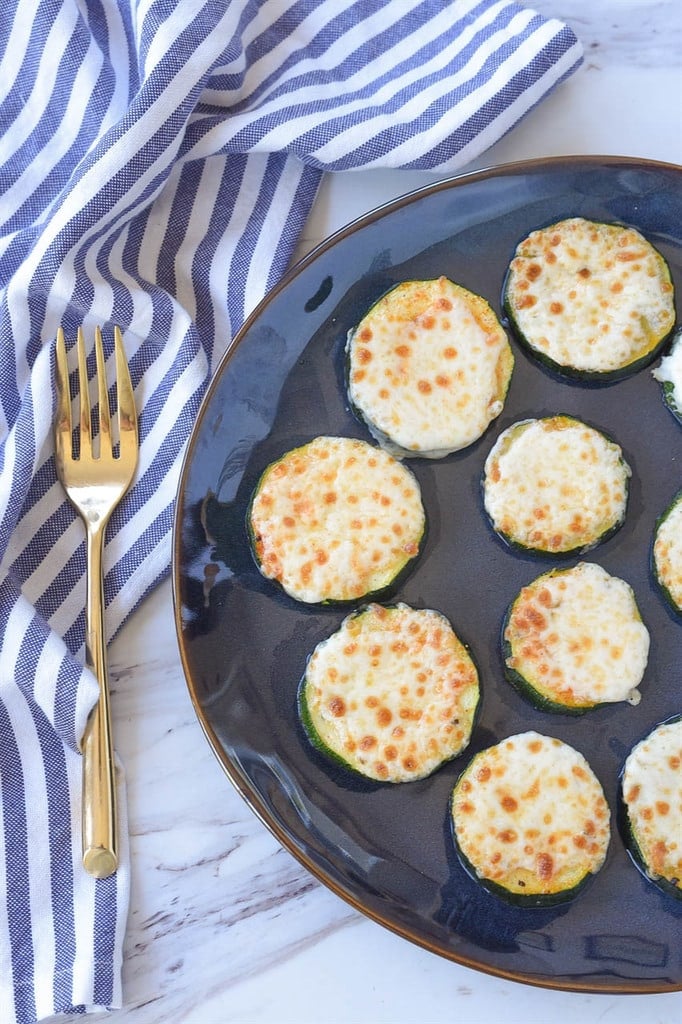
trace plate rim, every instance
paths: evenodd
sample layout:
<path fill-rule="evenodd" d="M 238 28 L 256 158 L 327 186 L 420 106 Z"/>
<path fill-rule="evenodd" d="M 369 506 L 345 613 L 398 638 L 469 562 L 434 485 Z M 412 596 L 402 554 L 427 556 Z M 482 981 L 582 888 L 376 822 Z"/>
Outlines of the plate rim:
<path fill-rule="evenodd" d="M 610 169 L 624 168 L 678 173 L 682 178 L 682 164 L 653 159 L 618 155 L 572 154 L 518 160 L 451 175 L 408 191 L 374 207 L 333 231 L 290 267 L 281 278 L 260 300 L 231 339 L 209 379 L 184 451 L 177 486 L 172 526 L 171 563 L 171 590 L 175 628 L 182 669 L 192 706 L 205 737 L 229 781 L 250 809 L 271 834 L 317 881 L 365 917 L 411 943 L 444 959 L 492 977 L 547 990 L 608 995 L 657 994 L 682 991 L 682 981 L 666 984 L 654 979 L 618 979 L 613 987 L 574 978 L 568 985 L 565 978 L 543 976 L 538 978 L 482 962 L 453 950 L 444 948 L 365 905 L 354 893 L 332 879 L 303 849 L 299 849 L 285 828 L 281 827 L 257 792 L 252 789 L 225 752 L 215 730 L 207 719 L 192 680 L 187 651 L 182 640 L 183 626 L 179 574 L 181 547 L 183 495 L 197 439 L 215 390 L 229 360 L 266 308 L 289 284 L 322 255 L 345 238 L 388 215 L 427 196 L 487 179 L 557 170 L 568 170 L 581 164 Z"/>

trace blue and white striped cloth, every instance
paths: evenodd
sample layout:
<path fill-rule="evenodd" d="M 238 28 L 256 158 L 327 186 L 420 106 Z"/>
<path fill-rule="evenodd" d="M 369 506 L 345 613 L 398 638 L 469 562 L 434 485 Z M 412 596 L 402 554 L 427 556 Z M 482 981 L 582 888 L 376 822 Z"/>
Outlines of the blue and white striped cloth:
<path fill-rule="evenodd" d="M 82 321 L 90 338 L 95 324 L 122 326 L 140 413 L 141 462 L 133 490 L 111 521 L 105 557 L 107 618 L 110 636 L 169 569 L 172 509 L 181 456 L 209 376 L 246 315 L 286 268 L 324 171 L 387 166 L 455 171 L 495 142 L 581 61 L 581 47 L 568 27 L 506 0 L 15 0 L 0 12 L 0 1016 L 4 1024 L 121 1005 L 121 960 L 130 882 L 124 796 L 121 792 L 122 864 L 115 877 L 95 882 L 80 867 L 80 737 L 97 689 L 83 665 L 84 546 L 82 528 L 56 480 L 52 446 L 53 340 L 59 323 L 71 339 Z"/>

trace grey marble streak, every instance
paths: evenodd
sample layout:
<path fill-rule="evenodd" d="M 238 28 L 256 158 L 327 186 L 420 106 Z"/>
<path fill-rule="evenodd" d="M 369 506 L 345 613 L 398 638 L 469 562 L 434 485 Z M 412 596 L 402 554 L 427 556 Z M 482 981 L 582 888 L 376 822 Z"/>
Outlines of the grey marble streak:
<path fill-rule="evenodd" d="M 527 5 L 548 17 L 556 17 L 569 25 L 583 44 L 586 64 L 591 67 L 620 66 L 643 68 L 680 68 L 680 53 L 682 49 L 682 3 L 678 0 L 649 0 L 643 3 L 631 0 L 536 0 L 529 0 Z"/>
<path fill-rule="evenodd" d="M 220 1022 L 231 1019 L 221 1011 L 208 1017 L 201 1007 L 254 977 L 258 978 L 332 935 L 360 922 L 360 916 L 318 883 L 292 856 L 280 847 L 225 778 L 198 725 L 179 663 L 168 581 L 155 590 L 110 648 L 110 679 L 117 750 L 125 767 L 131 860 L 131 901 L 125 940 L 123 976 L 125 1008 L 90 1018 L 116 1024 L 178 1024 L 185 1021 Z"/>
<path fill-rule="evenodd" d="M 278 964 L 337 929 L 356 922 L 357 914 L 321 886 L 263 827 L 223 775 L 199 727 L 177 663 L 170 606 L 159 608 L 158 657 L 125 647 L 125 665 L 113 660 L 110 668 L 114 722 L 120 756 L 125 766 L 132 869 L 131 905 L 124 951 L 125 1008 L 106 1017 L 113 1023 L 133 1019 L 138 1023 L 188 1020 L 198 994 L 177 981 L 200 977 L 203 990 L 219 993 Z M 217 936 L 229 935 L 230 956 L 225 960 L 210 953 Z M 166 587 L 149 599 L 154 605 L 169 600 Z M 144 701 L 151 714 L 140 714 L 140 687 L 144 687 Z"/>

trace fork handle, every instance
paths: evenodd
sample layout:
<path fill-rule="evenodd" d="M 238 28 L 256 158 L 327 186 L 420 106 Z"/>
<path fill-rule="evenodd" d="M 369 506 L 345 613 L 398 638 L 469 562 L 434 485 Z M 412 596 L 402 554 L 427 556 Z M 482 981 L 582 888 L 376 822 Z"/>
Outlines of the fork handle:
<path fill-rule="evenodd" d="M 109 689 L 107 676 L 102 563 L 103 544 L 106 521 L 92 517 L 87 523 L 86 648 L 87 663 L 96 676 L 99 684 L 99 695 L 86 724 L 82 744 L 83 766 L 82 815 L 82 861 L 87 872 L 97 878 L 105 878 L 115 872 L 118 863 L 117 844 L 117 814 L 114 757 Z"/>

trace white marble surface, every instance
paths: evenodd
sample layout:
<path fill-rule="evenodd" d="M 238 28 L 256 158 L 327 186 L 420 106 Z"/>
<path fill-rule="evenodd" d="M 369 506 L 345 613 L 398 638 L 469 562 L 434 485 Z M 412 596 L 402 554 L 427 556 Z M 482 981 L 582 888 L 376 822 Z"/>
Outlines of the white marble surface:
<path fill-rule="evenodd" d="M 484 1024 L 504 1018 L 508 1022 L 667 1024 L 682 1019 L 682 993 L 618 997 L 549 991 L 500 980 L 442 959 L 396 936 L 356 912 L 311 877 L 271 836 L 229 784 L 201 732 L 186 690 L 174 632 L 170 583 L 166 580 L 139 609 L 110 649 L 117 748 L 126 767 L 132 859 L 132 891 L 123 973 L 125 1007 L 106 1016 L 112 1024 L 368 1024 L 413 1024 L 442 1021 Z M 629 155 L 682 163 L 681 75 L 682 7 L 678 0 L 634 3 L 629 0 L 542 0 L 536 9 L 568 20 L 585 44 L 586 65 L 478 162 L 477 167 L 539 156 L 580 153 Z M 301 253 L 348 221 L 397 195 L 434 180 L 433 175 L 393 171 L 340 176 L 325 182 L 301 244 Z"/>

